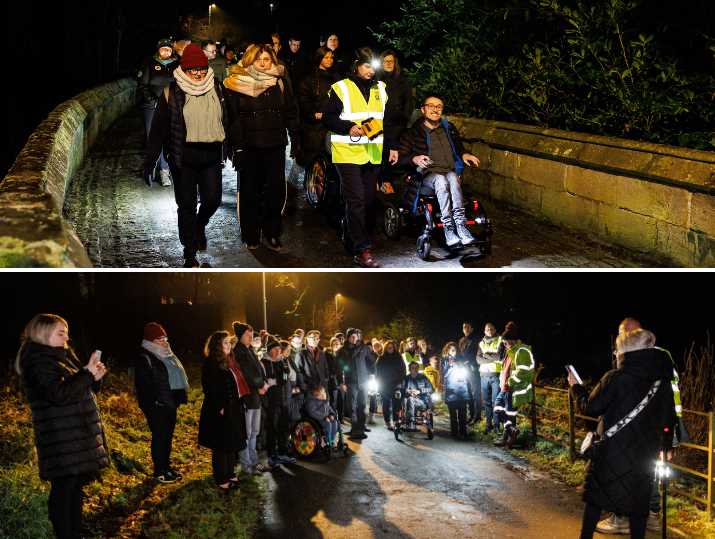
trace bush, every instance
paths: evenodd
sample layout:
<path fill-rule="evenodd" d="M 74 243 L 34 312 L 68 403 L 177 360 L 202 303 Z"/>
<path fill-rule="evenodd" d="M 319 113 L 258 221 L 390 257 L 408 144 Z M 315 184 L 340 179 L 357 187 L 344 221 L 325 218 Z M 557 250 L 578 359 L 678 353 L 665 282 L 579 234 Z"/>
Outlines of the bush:
<path fill-rule="evenodd" d="M 414 0 L 403 4 L 400 20 L 384 22 L 374 33 L 380 43 L 400 51 L 411 68 L 410 76 L 420 99 L 431 93 L 442 95 L 451 111 L 486 118 L 712 150 L 715 146 L 714 70 L 703 64 L 700 71 L 686 71 L 658 33 L 650 33 L 641 21 L 647 8 L 643 0 L 611 0 L 600 2 L 573 0 L 515 0 L 500 2 L 469 0 Z M 700 34 L 695 46 L 712 61 L 715 56 L 715 39 Z"/>

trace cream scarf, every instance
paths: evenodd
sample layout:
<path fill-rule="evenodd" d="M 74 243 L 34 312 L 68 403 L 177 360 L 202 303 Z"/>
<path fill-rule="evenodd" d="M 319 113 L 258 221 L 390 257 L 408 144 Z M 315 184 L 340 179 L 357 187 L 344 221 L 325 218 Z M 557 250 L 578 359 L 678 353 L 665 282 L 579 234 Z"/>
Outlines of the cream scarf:
<path fill-rule="evenodd" d="M 247 68 L 245 68 L 239 64 L 230 68 L 229 73 L 229 77 L 224 80 L 224 86 L 233 91 L 252 97 L 256 97 L 260 95 L 270 88 L 278 84 L 282 93 L 284 90 L 284 84 L 281 79 L 285 74 L 285 67 L 281 65 L 275 65 L 270 69 L 266 71 L 260 71 L 252 65 Z"/>
<path fill-rule="evenodd" d="M 214 88 L 214 73 L 210 67 L 204 81 L 197 82 L 192 79 L 183 71 L 181 67 L 177 67 L 173 74 L 177 84 L 186 95 L 186 101 L 183 109 L 183 113 L 186 126 L 186 143 L 202 143 L 223 142 L 226 137 L 223 122 L 223 112 L 219 98 Z"/>

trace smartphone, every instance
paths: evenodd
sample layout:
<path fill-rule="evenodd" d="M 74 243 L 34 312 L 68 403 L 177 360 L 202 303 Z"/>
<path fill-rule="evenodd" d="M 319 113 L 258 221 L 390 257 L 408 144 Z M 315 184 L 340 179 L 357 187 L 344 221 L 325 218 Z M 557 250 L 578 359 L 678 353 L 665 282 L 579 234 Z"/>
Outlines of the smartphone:
<path fill-rule="evenodd" d="M 95 350 L 95 354 L 97 355 L 97 359 L 100 360 L 101 360 L 102 351 L 100 350 Z"/>
<path fill-rule="evenodd" d="M 584 385 L 581 378 L 576 370 L 573 366 L 574 365 L 566 365 L 565 367 L 568 373 L 572 374 L 573 376 L 580 385 Z"/>

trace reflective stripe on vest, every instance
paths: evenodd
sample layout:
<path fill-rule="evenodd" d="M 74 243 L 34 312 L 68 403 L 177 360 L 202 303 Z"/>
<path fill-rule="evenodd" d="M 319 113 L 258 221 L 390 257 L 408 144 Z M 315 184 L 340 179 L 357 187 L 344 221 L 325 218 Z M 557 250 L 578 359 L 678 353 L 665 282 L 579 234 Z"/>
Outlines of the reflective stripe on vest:
<path fill-rule="evenodd" d="M 481 340 L 479 344 L 480 349 L 485 356 L 487 353 L 498 354 L 502 341 L 501 336 L 499 336 L 488 342 L 484 339 Z M 496 361 L 489 363 L 484 363 L 480 364 L 479 369 L 480 373 L 490 374 L 491 373 L 500 373 L 502 368 L 502 361 Z"/>
<path fill-rule="evenodd" d="M 367 102 L 357 85 L 349 79 L 345 79 L 332 84 L 331 91 L 336 93 L 343 105 L 343 110 L 339 119 L 356 123 L 372 118 L 377 121 L 381 129 L 383 124 L 386 103 L 388 98 L 384 82 L 380 81 L 370 89 L 369 101 Z M 331 133 L 331 146 L 332 162 L 336 164 L 344 163 L 361 165 L 367 163 L 378 164 L 382 163 L 382 153 L 384 140 L 383 135 L 371 140 L 363 136 L 358 138 Z"/>
<path fill-rule="evenodd" d="M 671 385 L 673 393 L 674 401 L 674 407 L 677 417 L 682 417 L 682 407 L 681 396 L 679 388 L 679 376 L 675 368 L 675 364 L 672 356 L 669 351 L 661 347 L 655 346 L 655 348 L 666 353 L 670 359 L 674 367 L 673 370 L 673 378 L 671 381 Z"/>

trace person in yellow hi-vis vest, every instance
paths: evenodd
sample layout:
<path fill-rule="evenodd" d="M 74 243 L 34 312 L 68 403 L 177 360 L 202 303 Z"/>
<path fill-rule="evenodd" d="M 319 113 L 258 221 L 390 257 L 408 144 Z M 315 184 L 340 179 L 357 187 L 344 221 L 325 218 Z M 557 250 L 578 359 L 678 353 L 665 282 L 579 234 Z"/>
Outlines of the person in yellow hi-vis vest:
<path fill-rule="evenodd" d="M 371 236 L 375 226 L 375 198 L 382 161 L 383 147 L 389 148 L 389 162 L 394 165 L 398 158 L 392 118 L 394 117 L 384 82 L 373 80 L 380 60 L 367 47 L 356 50 L 356 59 L 350 76 L 332 85 L 329 99 L 323 110 L 323 123 L 330 131 L 331 157 L 340 177 L 342 194 L 345 201 L 348 231 L 357 264 L 362 267 L 374 268 L 381 267 L 371 252 L 372 243 Z"/>

